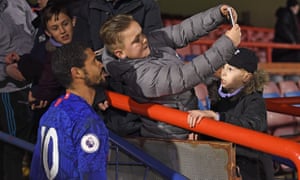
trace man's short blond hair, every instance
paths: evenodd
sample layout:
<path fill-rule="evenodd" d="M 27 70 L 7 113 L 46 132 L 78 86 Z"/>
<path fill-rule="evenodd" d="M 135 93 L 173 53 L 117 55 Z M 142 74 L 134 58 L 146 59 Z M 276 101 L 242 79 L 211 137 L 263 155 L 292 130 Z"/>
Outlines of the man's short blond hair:
<path fill-rule="evenodd" d="M 115 50 L 118 48 L 122 48 L 124 44 L 123 43 L 123 39 L 121 35 L 121 33 L 127 29 L 130 25 L 132 21 L 135 21 L 131 15 L 120 14 L 115 16 L 114 16 L 106 21 L 102 26 L 100 30 L 100 37 L 108 51 L 113 54 L 114 50 Z"/>

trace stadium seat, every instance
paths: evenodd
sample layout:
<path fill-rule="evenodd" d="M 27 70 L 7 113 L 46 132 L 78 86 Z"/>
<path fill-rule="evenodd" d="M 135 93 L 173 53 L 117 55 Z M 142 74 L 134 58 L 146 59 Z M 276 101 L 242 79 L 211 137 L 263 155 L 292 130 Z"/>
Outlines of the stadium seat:
<path fill-rule="evenodd" d="M 276 135 L 274 134 L 277 130 L 276 136 L 280 136 L 281 134 L 279 133 L 283 133 L 283 135 L 286 135 L 285 131 L 289 131 L 291 129 L 286 130 L 286 127 L 293 127 L 297 125 L 297 122 L 294 116 L 280 113 L 275 112 L 267 111 L 267 121 L 269 133 L 272 135 Z M 283 130 L 278 130 L 281 129 L 284 128 Z M 292 135 L 291 133 L 290 135 Z"/>
<path fill-rule="evenodd" d="M 190 45 L 191 47 L 192 54 L 198 55 L 202 54 L 203 51 L 201 45 L 197 44 L 192 44 Z"/>
<path fill-rule="evenodd" d="M 184 61 L 184 57 L 188 55 L 192 54 L 190 45 L 187 46 L 176 50 L 177 52 L 183 59 Z"/>
<path fill-rule="evenodd" d="M 202 83 L 198 84 L 198 85 L 194 87 L 195 93 L 198 99 L 198 108 L 202 110 L 205 110 L 210 109 L 210 102 L 208 96 L 208 92 L 206 84 Z"/>
<path fill-rule="evenodd" d="M 296 83 L 296 82 L 288 80 L 289 81 L 284 81 L 278 82 L 278 85 L 280 89 L 281 95 L 284 97 L 289 97 L 300 96 L 300 90 Z"/>
<path fill-rule="evenodd" d="M 281 97 L 280 89 L 279 88 L 275 82 L 271 81 L 268 82 L 268 83 L 264 85 L 263 96 L 265 98 L 276 98 Z"/>
<path fill-rule="evenodd" d="M 193 54 L 188 54 L 190 55 L 186 55 L 184 58 L 185 61 L 191 61 L 196 57 L 199 55 Z"/>
<path fill-rule="evenodd" d="M 280 137 L 287 138 L 291 137 L 295 135 L 298 135 L 300 132 L 300 127 L 296 125 L 294 126 L 288 126 L 276 129 L 273 133 L 274 136 L 278 136 Z"/>
<path fill-rule="evenodd" d="M 270 80 L 271 81 L 275 82 L 276 83 L 281 82 L 279 81 L 284 81 L 284 76 L 280 74 L 269 74 Z"/>
<path fill-rule="evenodd" d="M 275 112 L 267 111 L 267 121 L 269 133 L 276 136 L 287 135 L 287 134 L 292 135 L 294 134 L 293 130 L 297 124 L 297 120 L 294 116 Z M 276 83 L 272 81 L 270 81 L 264 86 L 263 97 L 266 98 L 279 98 L 281 95 L 280 90 Z"/>

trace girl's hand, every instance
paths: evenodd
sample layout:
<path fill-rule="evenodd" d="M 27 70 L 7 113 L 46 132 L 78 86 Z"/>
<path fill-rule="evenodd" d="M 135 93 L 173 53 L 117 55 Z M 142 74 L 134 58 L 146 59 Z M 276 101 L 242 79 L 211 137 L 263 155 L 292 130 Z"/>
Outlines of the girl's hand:
<path fill-rule="evenodd" d="M 192 128 L 196 126 L 198 124 L 199 124 L 201 120 L 205 117 L 215 119 L 217 120 L 218 118 L 218 114 L 213 111 L 209 110 L 203 110 L 205 111 L 199 110 L 192 110 L 187 112 L 189 113 L 187 121 L 190 127 Z"/>

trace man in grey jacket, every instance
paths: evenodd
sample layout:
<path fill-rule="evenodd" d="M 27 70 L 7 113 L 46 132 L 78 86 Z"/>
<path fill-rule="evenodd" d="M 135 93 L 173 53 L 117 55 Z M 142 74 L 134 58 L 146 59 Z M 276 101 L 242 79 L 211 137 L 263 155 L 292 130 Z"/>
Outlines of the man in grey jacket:
<path fill-rule="evenodd" d="M 34 34 L 35 30 L 31 23 L 31 21 L 37 16 L 32 11 L 28 3 L 23 0 L 0 0 L 0 77 L 0 130 L 10 135 L 27 140 L 28 140 L 28 136 L 31 129 L 30 116 L 30 112 L 27 103 L 28 90 L 31 85 L 25 81 L 17 81 L 9 77 L 7 73 L 8 69 L 7 63 L 5 60 L 6 55 L 12 52 L 15 52 L 19 54 L 24 54 L 29 52 L 33 45 Z M 22 179 L 22 162 L 25 151 L 13 145 L 0 141 L 0 179 L 4 180 L 17 179 Z M 10 71 L 14 70 L 17 73 L 17 66 L 9 66 L 11 67 Z"/>
<path fill-rule="evenodd" d="M 100 35 L 104 43 L 105 47 L 102 58 L 105 67 L 110 76 L 122 87 L 122 93 L 128 95 L 140 103 L 156 103 L 186 111 L 197 107 L 197 99 L 193 91 L 193 87 L 202 82 L 228 61 L 232 56 L 241 39 L 241 32 L 239 26 L 236 24 L 215 42 L 210 49 L 203 54 L 196 57 L 189 63 L 185 63 L 181 61 L 175 49 L 183 47 L 207 34 L 224 22 L 229 15 L 227 5 L 220 5 L 197 14 L 185 20 L 177 25 L 167 27 L 150 32 L 147 36 L 144 35 L 140 26 L 131 16 L 125 15 L 118 15 L 107 21 L 102 27 L 100 31 Z M 141 130 L 141 135 L 146 137 L 186 139 L 189 131 L 163 123 L 150 120 L 145 118 Z M 237 14 L 233 8 L 235 23 L 237 20 Z"/>

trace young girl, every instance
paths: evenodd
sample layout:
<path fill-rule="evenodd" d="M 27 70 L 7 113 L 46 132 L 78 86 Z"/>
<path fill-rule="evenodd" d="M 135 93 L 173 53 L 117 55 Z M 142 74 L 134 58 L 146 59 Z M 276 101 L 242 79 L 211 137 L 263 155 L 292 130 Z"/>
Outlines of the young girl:
<path fill-rule="evenodd" d="M 208 86 L 209 94 L 211 101 L 211 110 L 207 110 L 203 111 L 199 110 L 195 110 L 189 111 L 188 122 L 191 128 L 200 122 L 203 117 L 206 117 L 236 125 L 242 127 L 262 132 L 267 132 L 266 108 L 264 100 L 262 96 L 263 86 L 267 82 L 268 78 L 266 74 L 263 71 L 257 70 L 258 58 L 253 51 L 244 48 L 240 48 L 235 53 L 232 59 L 222 68 L 219 80 L 214 82 Z M 273 167 L 271 159 L 269 156 L 261 152 L 256 151 L 252 149 L 240 146 L 237 146 L 236 151 L 236 162 L 239 167 L 243 180 L 264 180 L 273 179 Z"/>

